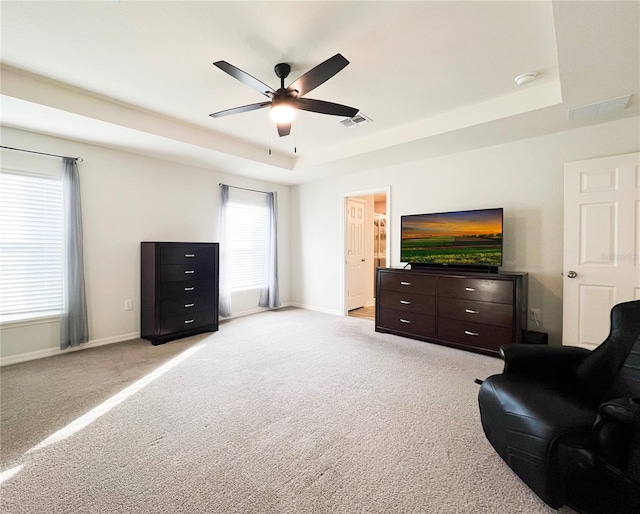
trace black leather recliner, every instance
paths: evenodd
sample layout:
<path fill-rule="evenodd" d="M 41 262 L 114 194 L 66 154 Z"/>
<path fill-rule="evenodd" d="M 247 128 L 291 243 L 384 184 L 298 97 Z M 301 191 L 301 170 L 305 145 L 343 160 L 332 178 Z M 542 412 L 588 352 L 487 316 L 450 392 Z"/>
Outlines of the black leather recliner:
<path fill-rule="evenodd" d="M 611 330 L 606 340 L 593 351 L 576 347 L 558 347 L 520 344 L 503 346 L 500 351 L 505 363 L 503 373 L 487 378 L 481 385 L 478 397 L 482 424 L 486 437 L 502 458 L 525 483 L 545 502 L 556 509 L 565 504 L 584 512 L 640 512 L 636 509 L 640 502 L 640 403 L 640 377 L 640 300 L 615 305 L 611 312 Z"/>
<path fill-rule="evenodd" d="M 620 398 L 603 404 L 593 429 L 591 441 L 583 441 L 580 445 L 568 440 L 558 444 L 558 463 L 565 502 L 579 512 L 598 514 L 640 514 L 640 398 Z"/>

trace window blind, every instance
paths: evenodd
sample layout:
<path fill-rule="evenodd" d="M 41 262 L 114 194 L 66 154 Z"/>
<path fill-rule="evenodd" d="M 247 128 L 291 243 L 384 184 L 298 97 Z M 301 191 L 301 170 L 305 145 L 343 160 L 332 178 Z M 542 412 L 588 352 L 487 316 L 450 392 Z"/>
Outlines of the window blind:
<path fill-rule="evenodd" d="M 59 174 L 41 174 L 2 169 L 0 173 L 0 320 L 24 317 L 15 315 L 54 313 L 61 311 L 63 304 L 63 203 L 62 182 Z"/>
<path fill-rule="evenodd" d="M 229 263 L 229 290 L 248 289 L 262 287 L 266 282 L 266 265 L 267 259 L 269 214 L 267 205 L 263 202 L 257 203 L 251 203 L 246 201 L 230 200 L 227 207 L 228 241 Z"/>

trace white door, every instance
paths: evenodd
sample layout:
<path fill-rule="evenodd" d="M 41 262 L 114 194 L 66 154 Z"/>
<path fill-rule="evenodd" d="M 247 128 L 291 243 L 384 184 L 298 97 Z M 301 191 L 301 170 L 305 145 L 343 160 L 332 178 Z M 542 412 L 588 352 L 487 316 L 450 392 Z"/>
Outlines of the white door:
<path fill-rule="evenodd" d="M 563 344 L 593 349 L 607 338 L 610 326 L 610 310 L 614 304 L 640 298 L 640 152 L 565 164 L 564 203 Z"/>
<path fill-rule="evenodd" d="M 346 254 L 345 258 L 346 264 L 347 304 L 347 310 L 351 310 L 365 306 L 365 241 L 364 239 L 365 227 L 366 201 L 355 198 L 347 198 L 347 202 L 346 209 L 347 213 L 346 226 Z"/>

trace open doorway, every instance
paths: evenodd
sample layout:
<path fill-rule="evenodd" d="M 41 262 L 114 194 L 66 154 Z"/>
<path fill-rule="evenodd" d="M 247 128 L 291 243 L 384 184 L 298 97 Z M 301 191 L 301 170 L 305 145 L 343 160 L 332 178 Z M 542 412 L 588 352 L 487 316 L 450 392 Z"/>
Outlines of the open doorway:
<path fill-rule="evenodd" d="M 390 191 L 388 187 L 379 189 L 344 194 L 344 253 L 344 275 L 343 286 L 344 296 L 343 311 L 345 315 L 370 319 L 375 319 L 375 272 L 378 267 L 388 266 L 389 246 L 388 222 L 389 212 L 389 199 Z"/>

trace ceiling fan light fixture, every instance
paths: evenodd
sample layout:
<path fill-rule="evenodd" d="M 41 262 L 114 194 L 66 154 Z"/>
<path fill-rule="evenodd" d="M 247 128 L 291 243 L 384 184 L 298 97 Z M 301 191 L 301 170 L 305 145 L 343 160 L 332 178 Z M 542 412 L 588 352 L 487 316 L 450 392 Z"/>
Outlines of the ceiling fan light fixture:
<path fill-rule="evenodd" d="M 295 117 L 295 110 L 292 106 L 287 103 L 278 103 L 270 107 L 270 116 L 272 120 L 276 123 L 288 123 L 292 122 Z"/>

